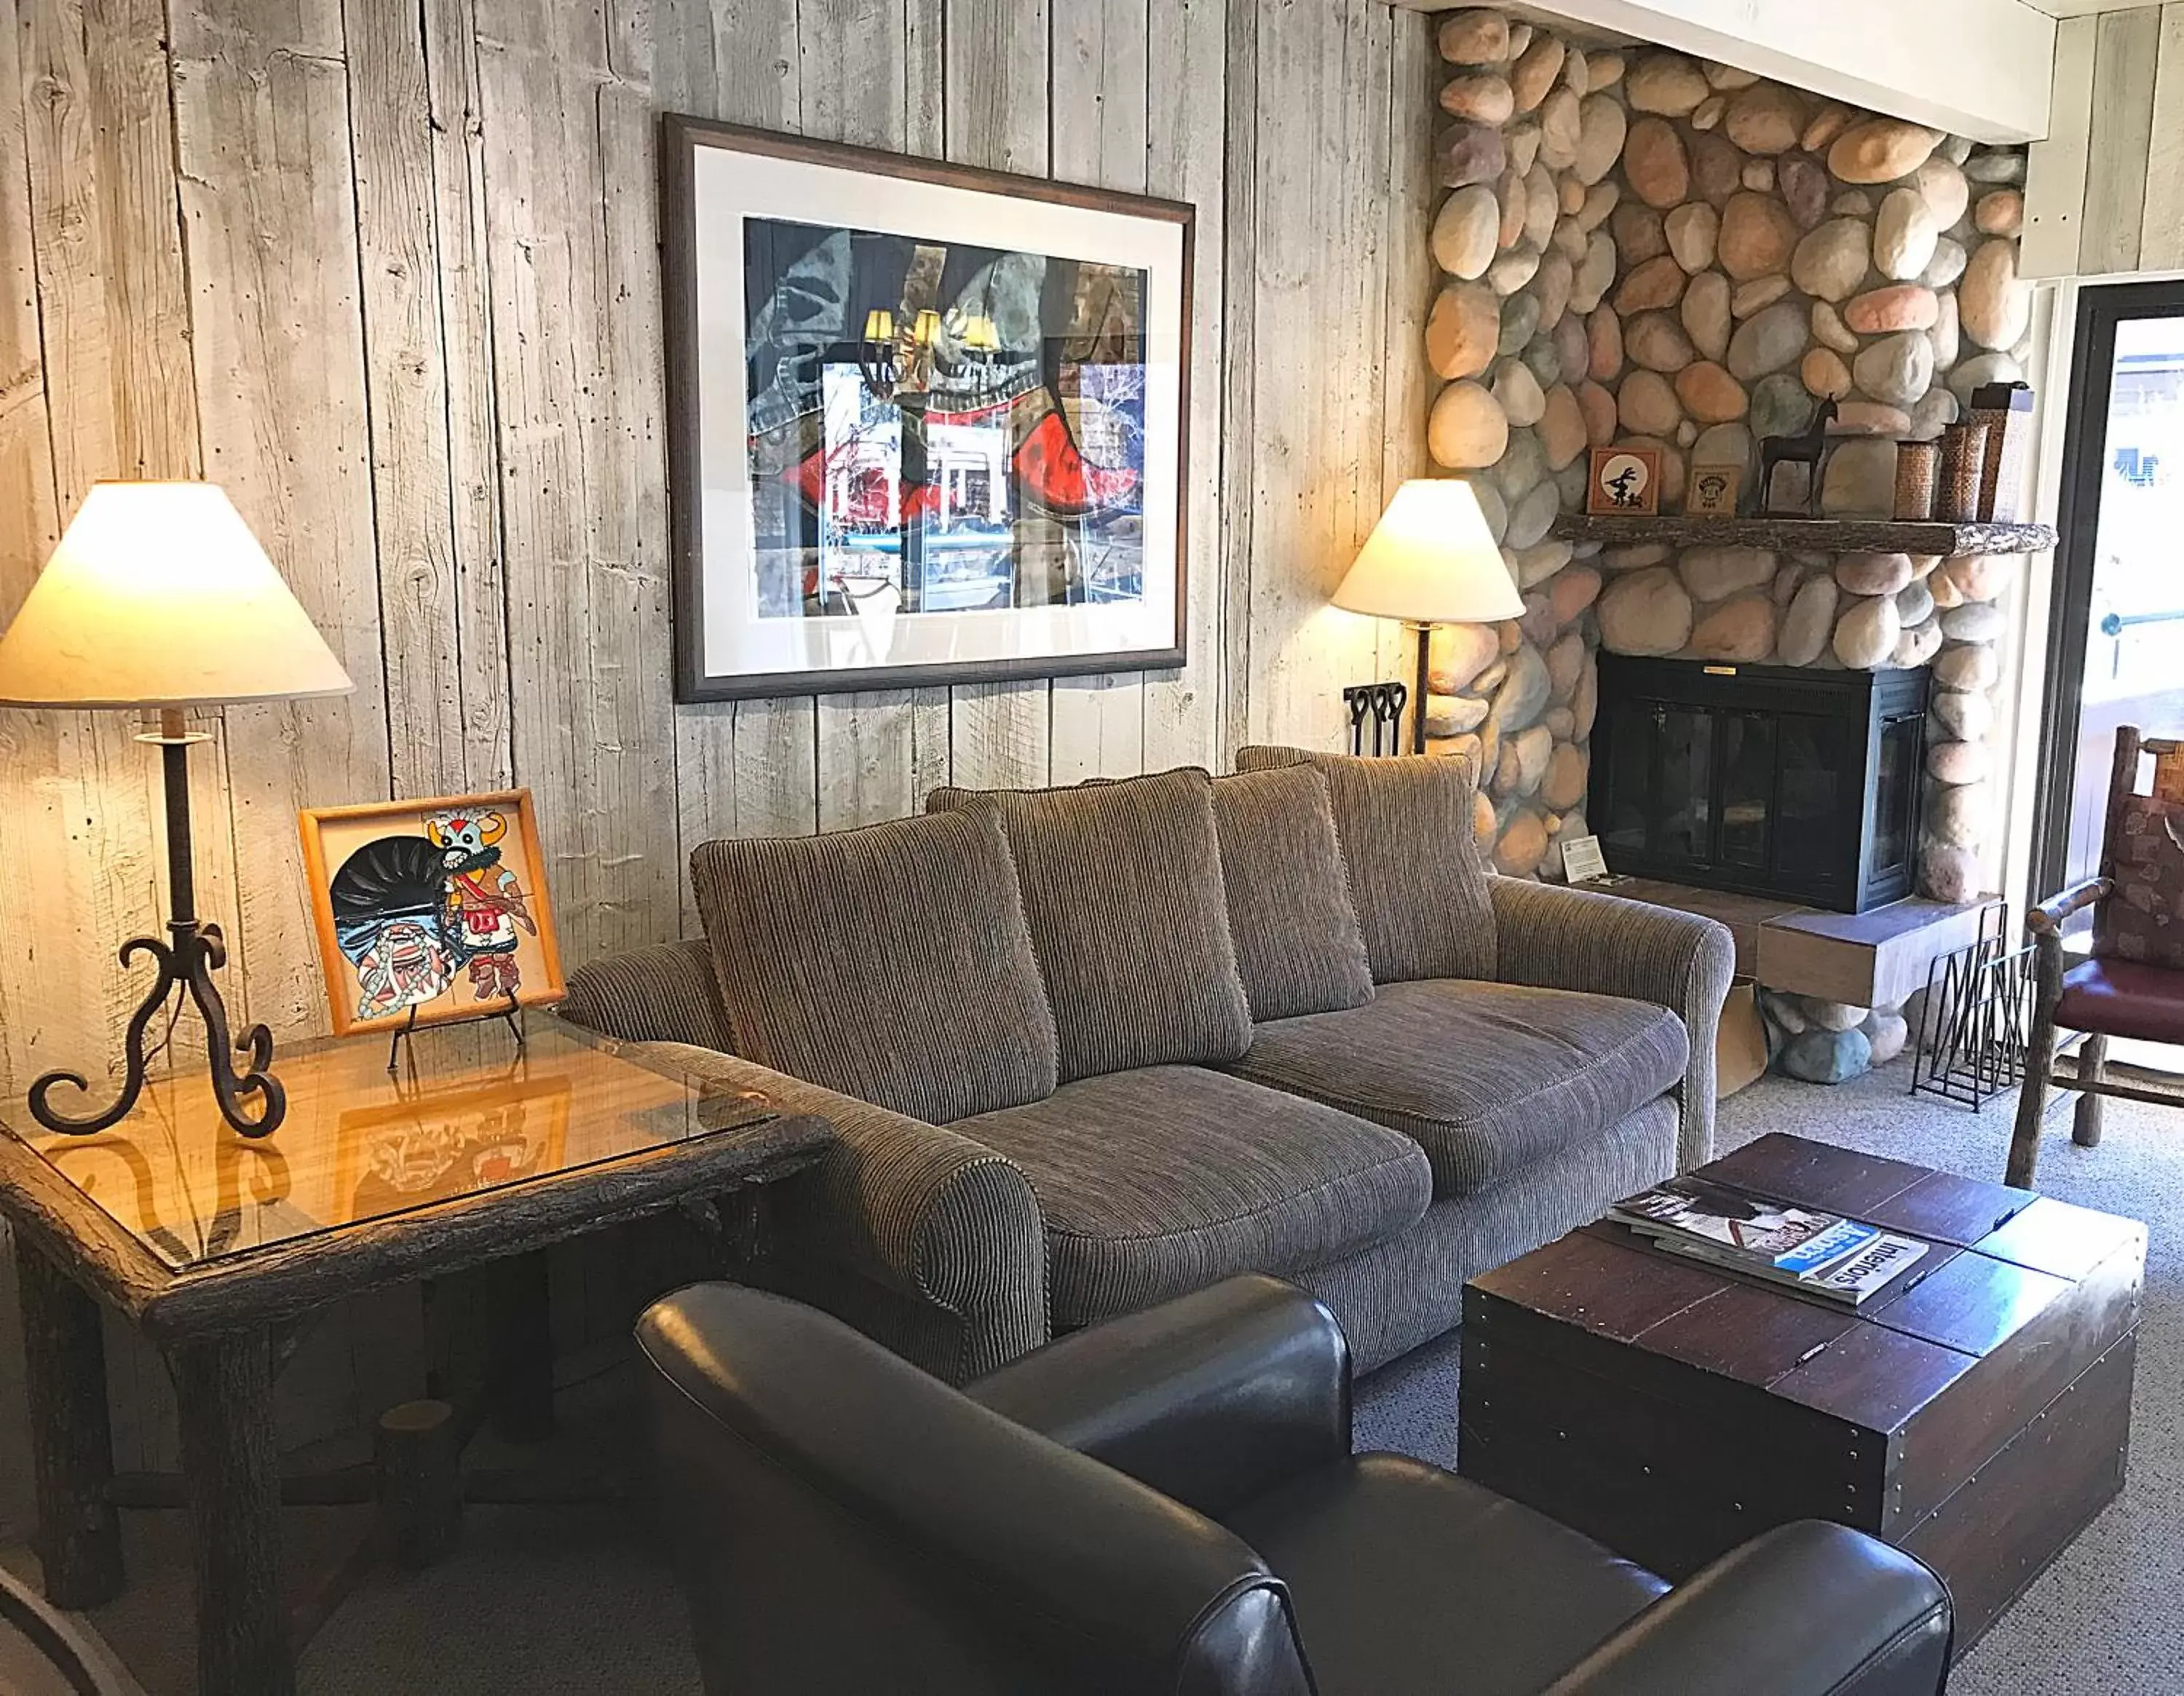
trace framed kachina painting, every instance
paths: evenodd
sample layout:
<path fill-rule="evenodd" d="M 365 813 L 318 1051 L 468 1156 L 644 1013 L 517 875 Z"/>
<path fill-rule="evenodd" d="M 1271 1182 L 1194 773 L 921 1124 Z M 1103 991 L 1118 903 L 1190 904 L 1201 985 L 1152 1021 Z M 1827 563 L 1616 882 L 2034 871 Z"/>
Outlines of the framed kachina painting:
<path fill-rule="evenodd" d="M 1178 666 L 1184 658 L 1183 512 L 1192 215 L 1190 207 L 671 116 L 662 136 L 671 482 L 676 537 L 677 698 L 688 701 Z"/>
<path fill-rule="evenodd" d="M 298 821 L 321 959 L 337 1035 L 480 1017 L 557 1001 L 566 993 L 530 792 L 515 792 L 306 809 Z"/>

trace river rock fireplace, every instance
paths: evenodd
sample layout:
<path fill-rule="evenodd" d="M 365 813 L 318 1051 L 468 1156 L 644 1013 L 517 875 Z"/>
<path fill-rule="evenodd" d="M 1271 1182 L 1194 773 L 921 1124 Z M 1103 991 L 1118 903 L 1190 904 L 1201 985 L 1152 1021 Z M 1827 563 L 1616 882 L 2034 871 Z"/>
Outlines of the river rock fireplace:
<path fill-rule="evenodd" d="M 1695 886 L 1773 896 L 1826 909 L 1858 913 L 1911 893 L 1916 878 L 1930 673 L 1926 670 L 1830 670 L 1602 654 L 1599 656 L 1600 707 L 1588 810 L 1611 869 Z"/>

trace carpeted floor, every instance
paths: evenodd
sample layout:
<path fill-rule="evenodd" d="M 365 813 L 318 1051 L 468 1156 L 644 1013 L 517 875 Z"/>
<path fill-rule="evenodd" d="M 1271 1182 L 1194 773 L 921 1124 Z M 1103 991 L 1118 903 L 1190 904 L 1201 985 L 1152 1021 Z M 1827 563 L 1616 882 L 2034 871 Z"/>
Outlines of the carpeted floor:
<path fill-rule="evenodd" d="M 301 1671 L 304 1696 L 370 1696 L 423 1689 L 453 1696 L 588 1696 L 621 1692 L 669 1696 L 699 1691 L 679 1596 L 638 1524 L 604 1511 L 476 1509 L 468 1514 L 460 1554 L 422 1576 L 378 1577 L 350 1598 L 308 1648 Z M 2184 1116 L 2112 1101 L 2103 1147 L 2086 1152 L 2069 1143 L 2065 1115 L 2053 1117 L 2039 1187 L 2065 1200 L 2147 1220 L 2153 1227 L 2127 1488 L 1957 1671 L 1953 1696 L 2103 1692 L 2103 1696 L 2166 1696 L 2184 1688 L 2177 1661 L 2184 1630 Z M 1981 1176 L 2000 1176 L 2012 1102 L 1992 1103 L 1983 1115 L 1905 1094 L 1908 1068 L 1902 1063 L 1833 1090 L 1769 1079 L 1724 1105 L 1723 1149 L 1780 1129 Z M 177 1515 L 129 1515 L 134 1572 L 155 1575 L 96 1621 L 153 1696 L 188 1696 L 189 1637 L 179 1578 L 188 1565 Z M 1450 1463 L 1456 1449 L 1457 1348 L 1448 1337 L 1376 1374 L 1359 1387 L 1358 1443 Z M 320 1536 L 315 1515 L 290 1515 L 290 1545 Z"/>

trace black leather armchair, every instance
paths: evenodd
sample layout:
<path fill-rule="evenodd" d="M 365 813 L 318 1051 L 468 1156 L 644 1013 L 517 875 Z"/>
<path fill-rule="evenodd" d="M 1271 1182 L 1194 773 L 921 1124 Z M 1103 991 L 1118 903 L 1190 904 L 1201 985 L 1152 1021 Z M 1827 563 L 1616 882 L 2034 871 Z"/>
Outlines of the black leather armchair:
<path fill-rule="evenodd" d="M 1249 1276 L 1070 1337 L 956 1392 L 815 1310 L 728 1285 L 695 1286 L 656 1304 L 641 1321 L 660 1489 L 685 1572 L 707 1690 L 713 1696 L 1934 1696 L 1943 1686 L 1951 1638 L 1949 1599 L 1938 1579 L 1913 1559 L 1847 1528 L 1812 1521 L 1757 1538 L 1675 1589 L 1573 1532 L 1447 1472 L 1394 1454 L 1352 1455 L 1348 1348 L 1328 1312 L 1293 1286 Z"/>

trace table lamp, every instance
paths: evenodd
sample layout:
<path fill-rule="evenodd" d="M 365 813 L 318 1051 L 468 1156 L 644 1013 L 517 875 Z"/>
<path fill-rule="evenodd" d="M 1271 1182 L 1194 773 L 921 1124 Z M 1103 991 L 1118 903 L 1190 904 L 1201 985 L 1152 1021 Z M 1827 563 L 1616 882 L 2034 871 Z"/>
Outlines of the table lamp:
<path fill-rule="evenodd" d="M 206 737 L 187 728 L 187 708 L 287 699 L 344 693 L 354 686 L 223 491 L 205 482 L 101 482 L 94 486 L 0 642 L 0 703 L 40 708 L 132 709 L 158 719 L 138 739 L 160 747 L 164 767 L 170 913 L 167 941 L 140 936 L 120 948 L 123 965 L 148 954 L 159 975 L 126 1026 L 125 1082 L 116 1099 L 102 1109 L 70 1114 L 49 1099 L 58 1084 L 88 1093 L 87 1079 L 71 1070 L 51 1070 L 31 1083 L 29 1108 L 36 1122 L 53 1131 L 88 1135 L 117 1124 L 134 1109 L 147 1077 L 146 1033 L 170 998 L 186 988 L 203 1017 L 210 1052 L 212 1087 L 226 1121 L 243 1136 L 269 1135 L 285 1114 L 285 1093 L 270 1071 L 272 1035 L 261 1022 L 231 1043 L 226 1013 L 212 973 L 226 963 L 220 930 L 195 914 L 187 762 L 188 745 Z"/>
<path fill-rule="evenodd" d="M 1485 521 L 1474 491 L 1465 480 L 1437 478 L 1407 480 L 1399 488 L 1333 598 L 1333 604 L 1346 610 L 1402 621 L 1417 628 L 1417 672 L 1413 705 L 1413 752 L 1425 752 L 1429 640 L 1433 625 L 1496 622 L 1522 616 L 1523 600 Z"/>

